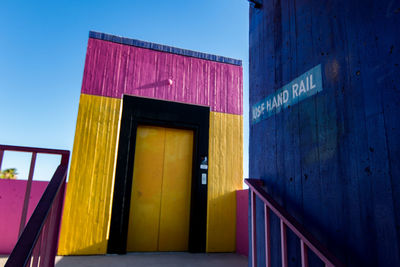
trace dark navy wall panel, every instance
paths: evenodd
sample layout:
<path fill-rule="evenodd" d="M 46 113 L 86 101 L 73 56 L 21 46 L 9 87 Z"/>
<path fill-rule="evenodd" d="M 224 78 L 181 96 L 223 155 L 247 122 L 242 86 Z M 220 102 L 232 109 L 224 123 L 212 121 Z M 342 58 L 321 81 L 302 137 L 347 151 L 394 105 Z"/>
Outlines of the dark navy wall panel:
<path fill-rule="evenodd" d="M 276 114 L 250 126 L 249 168 L 250 177 L 264 179 L 268 192 L 339 258 L 348 266 L 400 266 L 400 1 L 383 0 L 379 1 L 342 0 L 334 1 L 300 0 L 264 0 L 261 9 L 250 6 L 250 107 L 262 100 L 310 69 L 321 63 L 323 90 L 312 96 Z M 289 233 L 289 265 L 300 264 L 300 255 L 297 239 Z M 273 238 L 275 257 L 273 266 L 280 263 L 279 231 Z M 258 262 L 264 262 L 263 237 L 259 236 Z M 258 226 L 262 227 L 263 214 L 257 214 Z M 320 264 L 315 257 L 310 257 L 312 267 Z M 264 233 L 260 228 L 259 235 Z"/>

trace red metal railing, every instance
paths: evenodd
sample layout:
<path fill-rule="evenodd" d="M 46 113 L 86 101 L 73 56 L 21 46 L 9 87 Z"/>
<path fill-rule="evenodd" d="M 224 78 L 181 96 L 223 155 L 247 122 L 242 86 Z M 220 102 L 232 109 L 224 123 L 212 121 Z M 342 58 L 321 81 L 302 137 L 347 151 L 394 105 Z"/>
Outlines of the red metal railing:
<path fill-rule="evenodd" d="M 0 145 L 0 170 L 1 168 L 4 151 L 8 151 L 31 152 L 32 154 L 30 170 L 26 189 L 23 209 L 21 219 L 20 236 L 15 247 L 11 253 L 5 266 L 9 267 L 20 266 L 54 266 L 58 244 L 59 230 L 61 218 L 69 156 L 69 151 L 65 150 L 60 150 L 36 148 L 12 146 Z M 61 161 L 33 213 L 25 227 L 26 216 L 32 180 L 36 161 L 36 157 L 38 153 L 47 154 L 56 154 L 61 155 Z"/>
<path fill-rule="evenodd" d="M 288 265 L 287 245 L 286 234 L 287 227 L 294 232 L 296 236 L 300 239 L 301 257 L 301 262 L 303 267 L 308 267 L 308 249 L 314 252 L 323 262 L 327 266 L 345 266 L 334 256 L 317 240 L 295 219 L 262 188 L 263 182 L 257 179 L 245 179 L 245 183 L 249 186 L 251 202 L 251 227 L 252 231 L 251 236 L 252 252 L 251 250 L 252 265 L 253 267 L 257 266 L 256 243 L 256 195 L 264 202 L 265 234 L 265 245 L 266 265 L 267 267 L 271 266 L 271 249 L 270 242 L 271 238 L 270 227 L 270 210 L 280 219 L 281 253 L 281 258 L 282 266 L 287 267 Z"/>

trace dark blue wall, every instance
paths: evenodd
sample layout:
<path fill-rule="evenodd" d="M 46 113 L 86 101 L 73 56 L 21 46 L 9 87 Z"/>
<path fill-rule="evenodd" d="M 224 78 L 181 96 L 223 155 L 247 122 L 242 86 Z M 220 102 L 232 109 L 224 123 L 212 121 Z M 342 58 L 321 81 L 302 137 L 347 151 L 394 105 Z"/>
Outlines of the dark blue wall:
<path fill-rule="evenodd" d="M 250 177 L 264 180 L 270 193 L 334 254 L 346 264 L 352 266 L 400 266 L 400 42 L 400 0 L 344 0 L 338 1 L 304 0 L 264 0 L 261 10 L 250 7 L 250 110 L 252 106 L 319 63 L 322 67 L 323 91 L 258 123 L 250 125 Z M 264 264 L 264 239 L 262 206 L 258 204 L 258 262 Z M 279 226 L 276 217 L 272 228 L 276 235 L 273 240 L 273 266 L 280 264 Z M 298 240 L 290 233 L 289 258 L 290 265 L 298 264 L 300 259 Z M 316 264 L 317 260 L 310 255 L 312 263 Z"/>

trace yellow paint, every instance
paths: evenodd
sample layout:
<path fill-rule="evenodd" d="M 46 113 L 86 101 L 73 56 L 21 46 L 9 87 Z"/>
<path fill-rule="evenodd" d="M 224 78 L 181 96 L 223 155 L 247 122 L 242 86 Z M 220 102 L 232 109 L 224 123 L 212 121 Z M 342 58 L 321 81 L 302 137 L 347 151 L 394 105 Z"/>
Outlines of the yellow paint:
<path fill-rule="evenodd" d="M 158 247 L 158 241 L 161 194 L 164 154 L 165 132 L 164 128 L 151 127 L 138 127 L 136 140 L 134 170 L 131 195 L 130 216 L 128 230 L 127 251 L 157 251 Z"/>
<path fill-rule="evenodd" d="M 243 181 L 243 116 L 212 112 L 210 114 L 209 158 L 208 200 L 207 221 L 207 241 L 206 248 L 207 252 L 226 252 L 235 251 L 236 225 L 236 197 L 235 190 L 242 189 Z"/>
<path fill-rule="evenodd" d="M 133 180 L 132 186 L 130 216 L 128 230 L 127 251 L 184 251 L 188 249 L 191 180 L 192 174 L 193 131 L 165 128 L 150 126 L 139 126 L 137 131 Z"/>
<path fill-rule="evenodd" d="M 108 233 L 110 224 L 115 168 L 116 145 L 118 141 L 118 135 L 121 101 L 117 99 L 81 94 L 76 130 L 63 216 L 58 253 L 62 255 L 105 254 L 107 250 Z M 210 112 L 210 121 L 208 196 L 207 225 L 207 242 L 206 251 L 211 252 L 226 252 L 235 250 L 236 205 L 235 190 L 242 188 L 243 120 L 242 116 L 214 112 Z M 189 212 L 185 213 L 190 207 L 190 194 L 179 195 L 177 191 L 172 194 L 186 199 L 178 202 L 187 203 L 188 207 L 179 207 L 175 205 L 171 196 L 161 194 L 161 202 L 165 207 L 160 206 L 159 225 L 158 250 L 187 250 Z M 175 177 L 178 172 L 191 173 L 191 169 L 178 169 L 179 163 L 182 159 L 172 159 L 167 168 L 163 165 L 163 177 Z M 165 192 L 171 192 L 180 186 L 177 181 L 170 180 L 164 178 L 161 190 Z M 175 154 L 181 146 L 173 146 L 174 141 L 165 141 L 164 146 L 165 153 Z M 177 133 L 181 130 L 167 129 L 165 133 L 165 139 L 172 138 L 185 139 Z M 171 248 L 168 240 L 173 239 L 177 236 L 182 237 L 182 241 L 177 248 Z M 180 223 L 169 216 L 168 212 L 183 214 L 181 218 L 187 218 Z M 185 231 L 179 233 L 168 228 L 172 225 L 177 225 Z M 153 171 L 157 171 L 157 160 L 153 157 L 150 163 Z M 171 156 L 165 157 L 167 163 Z M 193 152 L 185 151 L 182 155 Z M 190 158 L 186 154 L 183 158 Z M 193 145 L 184 145 L 191 148 Z"/>
<path fill-rule="evenodd" d="M 188 250 L 190 210 L 192 171 L 193 145 L 193 132 L 188 130 L 168 129 L 166 131 L 165 154 L 163 176 L 162 194 L 160 220 L 159 251 L 184 251 Z"/>
<path fill-rule="evenodd" d="M 105 254 L 107 247 L 108 232 L 110 221 L 114 178 L 116 146 L 118 135 L 121 99 L 81 94 L 80 101 L 69 178 L 66 195 L 60 237 L 58 253 L 64 255 Z"/>

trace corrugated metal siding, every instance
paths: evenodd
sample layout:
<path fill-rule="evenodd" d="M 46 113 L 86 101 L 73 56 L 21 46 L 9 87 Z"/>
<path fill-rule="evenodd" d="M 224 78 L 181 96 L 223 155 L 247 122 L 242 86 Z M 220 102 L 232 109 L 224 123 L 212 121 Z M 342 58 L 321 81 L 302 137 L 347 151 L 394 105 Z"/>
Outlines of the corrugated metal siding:
<path fill-rule="evenodd" d="M 81 94 L 76 130 L 68 184 L 65 201 L 58 253 L 62 255 L 79 254 L 106 254 L 108 232 L 111 213 L 112 189 L 114 181 L 113 177 L 115 166 L 115 158 L 121 100 L 112 98 Z"/>
<path fill-rule="evenodd" d="M 243 117 L 238 115 L 210 112 L 210 119 L 209 151 L 208 194 L 207 229 L 207 252 L 224 252 L 235 251 L 236 225 L 236 190 L 242 189 L 243 185 Z"/>
<path fill-rule="evenodd" d="M 300 75 L 318 64 L 322 64 L 323 91 L 280 113 L 252 126 L 250 130 L 250 177 L 263 178 L 274 196 L 341 260 L 349 266 L 400 266 L 400 112 L 400 36 L 398 28 L 400 24 L 399 2 L 387 0 L 377 1 L 368 0 L 330 1 L 263 1 L 263 9 L 250 9 L 250 105 L 254 104 Z M 289 235 L 289 257 L 293 264 L 300 264 L 299 242 Z M 258 247 L 258 264 L 265 264 L 265 253 L 261 229 Z M 262 205 L 258 211 L 258 230 L 263 228 Z M 279 221 L 273 221 L 271 233 L 279 230 Z M 280 257 L 272 257 L 272 266 L 280 265 Z M 273 247 L 273 255 L 279 255 L 279 245 Z M 279 235 L 272 242 L 279 242 Z M 310 257 L 311 264 L 316 263 Z"/>
<path fill-rule="evenodd" d="M 90 38 L 89 39 L 82 88 L 82 93 L 96 95 L 120 98 L 122 94 L 127 94 L 194 104 L 210 106 L 212 111 L 241 115 L 243 113 L 242 100 L 242 67 L 233 65 L 157 51 Z M 174 84 L 168 85 L 168 79 L 172 79 Z"/>

